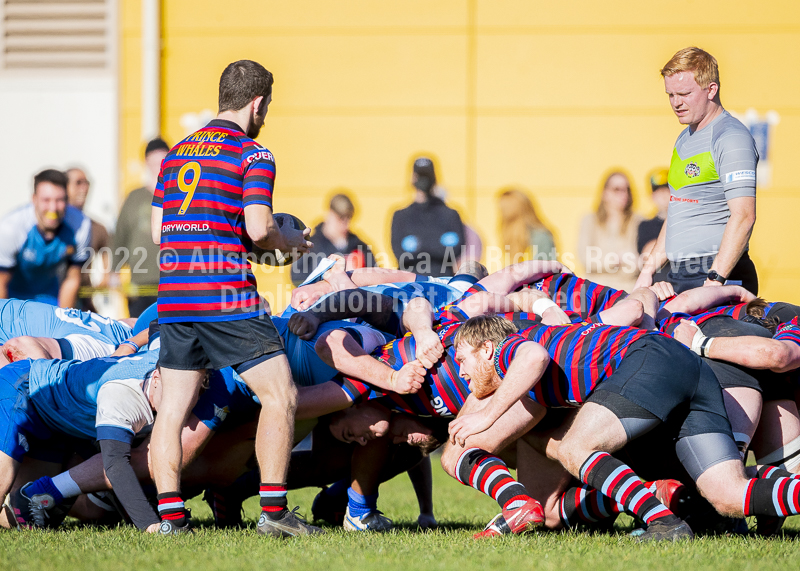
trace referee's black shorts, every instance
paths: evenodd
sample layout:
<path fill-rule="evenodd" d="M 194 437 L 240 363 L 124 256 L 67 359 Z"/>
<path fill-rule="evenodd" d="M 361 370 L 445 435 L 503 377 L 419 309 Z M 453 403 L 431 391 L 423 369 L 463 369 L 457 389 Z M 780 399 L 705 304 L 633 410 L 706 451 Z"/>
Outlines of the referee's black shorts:
<path fill-rule="evenodd" d="M 257 317 L 232 321 L 164 323 L 160 325 L 161 345 L 159 360 L 159 365 L 165 368 L 180 370 L 221 369 L 232 366 L 238 373 L 242 373 L 256 365 L 273 357 L 284 353 L 283 340 L 269 317 L 265 315 Z"/>

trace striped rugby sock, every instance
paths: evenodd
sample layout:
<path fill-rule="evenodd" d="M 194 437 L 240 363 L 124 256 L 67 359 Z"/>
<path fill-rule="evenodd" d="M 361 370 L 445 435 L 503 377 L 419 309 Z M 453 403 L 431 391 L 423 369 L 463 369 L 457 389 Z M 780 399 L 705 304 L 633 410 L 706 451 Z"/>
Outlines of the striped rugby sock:
<path fill-rule="evenodd" d="M 634 515 L 648 525 L 656 521 L 672 523 L 678 518 L 650 492 L 646 489 L 639 478 L 626 464 L 604 452 L 595 452 L 585 461 L 580 470 L 580 480 L 622 505 L 627 512 Z"/>
<path fill-rule="evenodd" d="M 287 509 L 287 489 L 285 483 L 279 484 L 261 483 L 259 492 L 260 498 L 260 504 L 262 508 L 262 512 L 266 514 L 270 519 L 277 520 L 283 517 L 284 513 Z"/>
<path fill-rule="evenodd" d="M 184 503 L 179 492 L 169 492 L 157 495 L 158 507 L 158 512 L 159 516 L 162 521 L 167 520 L 171 521 L 178 527 L 183 526 L 186 520 L 187 515 Z"/>
<path fill-rule="evenodd" d="M 750 480 L 743 497 L 743 512 L 745 516 L 756 515 L 765 515 L 781 517 L 800 514 L 800 479 L 785 477 L 764 479 L 758 478 Z"/>
<path fill-rule="evenodd" d="M 625 511 L 624 506 L 601 493 L 597 490 L 588 486 L 571 487 L 562 496 L 559 503 L 559 512 L 561 520 L 567 528 L 571 528 L 580 523 L 593 523 L 616 516 Z"/>
<path fill-rule="evenodd" d="M 758 470 L 758 479 L 774 479 L 779 478 L 800 479 L 800 474 L 796 474 L 784 469 L 779 468 L 772 466 L 761 466 Z"/>
<path fill-rule="evenodd" d="M 524 504 L 531 498 L 524 487 L 512 477 L 506 465 L 501 459 L 478 448 L 471 448 L 464 451 L 459 458 L 456 469 L 457 479 L 463 484 L 472 487 L 496 500 L 503 510 L 514 509 Z"/>

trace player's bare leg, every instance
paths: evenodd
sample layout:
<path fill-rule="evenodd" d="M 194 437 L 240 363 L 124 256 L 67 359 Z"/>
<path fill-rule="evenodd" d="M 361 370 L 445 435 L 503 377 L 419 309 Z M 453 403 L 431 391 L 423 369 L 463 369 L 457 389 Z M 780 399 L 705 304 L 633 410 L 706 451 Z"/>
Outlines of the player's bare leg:
<path fill-rule="evenodd" d="M 517 443 L 517 473 L 518 479 L 531 495 L 543 505 L 545 516 L 545 527 L 552 530 L 561 529 L 563 526 L 559 512 L 560 500 L 564 492 L 573 480 L 572 476 L 556 461 L 550 460 L 538 452 L 523 439 L 519 439 Z"/>
<path fill-rule="evenodd" d="M 796 403 L 790 400 L 773 400 L 764 402 L 759 425 L 752 442 L 752 449 L 756 456 L 757 464 L 775 466 L 796 473 L 800 472 L 800 420 Z"/>
<path fill-rule="evenodd" d="M 726 411 L 731 424 L 734 438 L 738 447 L 744 459 L 750 443 L 758 426 L 762 408 L 762 397 L 759 391 L 746 387 L 729 387 L 722 390 Z"/>
<path fill-rule="evenodd" d="M 377 510 L 378 491 L 383 469 L 388 462 L 390 454 L 391 438 L 384 436 L 367 442 L 362 446 L 356 447 L 352 454 L 351 467 L 351 485 L 348 491 L 348 505 L 344 521 L 344 528 L 349 531 L 376 531 L 381 532 L 390 531 L 393 526 L 392 520 L 384 516 Z"/>

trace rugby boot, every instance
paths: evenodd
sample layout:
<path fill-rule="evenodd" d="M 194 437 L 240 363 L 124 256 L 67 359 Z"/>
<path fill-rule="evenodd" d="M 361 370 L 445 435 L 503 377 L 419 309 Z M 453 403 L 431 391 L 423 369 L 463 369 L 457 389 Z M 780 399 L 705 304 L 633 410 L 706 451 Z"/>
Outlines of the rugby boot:
<path fill-rule="evenodd" d="M 219 529 L 236 528 L 240 528 L 244 527 L 242 516 L 242 503 L 241 499 L 237 498 L 232 494 L 230 489 L 221 489 L 208 487 L 204 493 L 203 498 L 208 504 L 211 509 L 214 519 L 215 526 Z"/>
<path fill-rule="evenodd" d="M 50 511 L 55 507 L 56 503 L 52 495 L 46 493 L 36 494 L 30 494 L 28 489 L 32 486 L 33 482 L 29 482 L 9 495 L 8 502 L 12 512 L 18 528 L 26 528 L 28 529 L 36 527 L 42 528 L 47 526 L 50 518 Z"/>
<path fill-rule="evenodd" d="M 343 526 L 346 531 L 363 531 L 386 532 L 393 530 L 393 524 L 392 520 L 385 516 L 378 510 L 371 511 L 364 515 L 359 517 L 351 514 L 348 506 L 345 516 Z"/>
<path fill-rule="evenodd" d="M 348 502 L 348 497 L 346 492 L 336 495 L 331 495 L 326 492 L 327 488 L 323 488 L 317 495 L 312 504 L 311 510 L 314 522 L 324 521 L 336 526 L 343 525 Z"/>
<path fill-rule="evenodd" d="M 480 532 L 473 535 L 473 539 L 482 539 L 496 537 L 512 533 L 504 518 L 502 513 L 499 513 L 487 524 L 483 531 Z"/>
<path fill-rule="evenodd" d="M 295 507 L 292 511 L 284 510 L 283 516 L 277 520 L 270 519 L 265 512 L 262 512 L 257 525 L 257 530 L 260 535 L 266 535 L 276 537 L 293 537 L 303 535 L 307 535 L 324 534 L 323 530 L 307 523 L 304 519 L 297 514 L 299 507 Z"/>
<path fill-rule="evenodd" d="M 519 507 L 507 510 L 503 509 L 502 514 L 506 524 L 512 533 L 517 534 L 533 530 L 543 525 L 545 521 L 544 511 L 542 506 L 537 500 L 530 498 L 526 503 Z"/>
<path fill-rule="evenodd" d="M 175 535 L 190 534 L 194 533 L 191 524 L 190 518 L 187 516 L 184 521 L 183 525 L 177 525 L 173 520 L 162 520 L 159 526 L 158 533 L 161 535 Z"/>
<path fill-rule="evenodd" d="M 782 517 L 762 515 L 756 516 L 756 534 L 762 537 L 772 537 L 777 536 L 780 532 L 786 519 Z"/>
<path fill-rule="evenodd" d="M 668 524 L 660 521 L 655 521 L 646 527 L 643 533 L 635 537 L 636 541 L 640 542 L 663 541 L 693 540 L 694 535 L 690 527 L 682 520 L 678 518 L 673 522 Z"/>

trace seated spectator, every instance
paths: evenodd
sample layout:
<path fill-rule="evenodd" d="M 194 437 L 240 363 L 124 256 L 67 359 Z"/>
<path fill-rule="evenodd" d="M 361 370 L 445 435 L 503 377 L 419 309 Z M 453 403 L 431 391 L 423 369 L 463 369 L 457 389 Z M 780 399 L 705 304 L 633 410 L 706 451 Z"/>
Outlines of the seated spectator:
<path fill-rule="evenodd" d="M 500 214 L 499 228 L 501 237 L 502 245 L 507 246 L 511 264 L 526 259 L 556 260 L 556 250 L 553 236 L 551 232 L 540 220 L 532 202 L 526 193 L 516 188 L 508 188 L 501 193 L 498 200 L 498 206 Z"/>
<path fill-rule="evenodd" d="M 76 208 L 67 204 L 67 176 L 59 170 L 47 169 L 35 175 L 32 203 L 14 210 L 0 219 L 0 298 L 31 299 L 64 307 L 76 307 L 82 268 L 89 258 L 91 238 L 91 221 Z"/>
<path fill-rule="evenodd" d="M 435 196 L 436 177 L 433 162 L 428 157 L 420 157 L 413 164 L 412 184 L 416 189 L 415 200 L 411 205 L 394 213 L 391 224 L 391 243 L 393 252 L 398 261 L 399 269 L 427 276 L 453 276 L 459 264 L 459 260 L 466 244 L 464 226 L 458 213 L 446 205 L 443 200 Z"/>
<path fill-rule="evenodd" d="M 356 269 L 364 267 L 374 267 L 376 263 L 370 247 L 354 233 L 350 231 L 350 225 L 355 213 L 354 205 L 346 194 L 338 193 L 331 199 L 328 211 L 323 222 L 316 226 L 309 239 L 314 245 L 309 253 L 305 254 L 291 266 L 291 280 L 296 285 L 301 284 L 317 266 L 321 260 L 332 254 L 340 254 L 346 259 L 346 270 Z"/>
<path fill-rule="evenodd" d="M 577 256 L 586 269 L 586 278 L 609 287 L 631 291 L 635 284 L 639 272 L 636 239 L 641 216 L 633 212 L 633 197 L 629 176 L 617 170 L 612 172 L 605 180 L 601 191 L 599 205 L 595 213 L 585 216 L 581 223 Z"/>
<path fill-rule="evenodd" d="M 99 265 L 99 271 L 84 271 L 81 274 L 81 287 L 107 287 L 109 283 L 110 261 L 109 250 L 100 250 L 110 246 L 110 236 L 105 226 L 90 218 L 91 224 L 91 249 L 90 254 L 92 258 L 91 266 L 93 270 Z M 68 203 L 83 212 L 87 199 L 90 187 L 90 182 L 84 170 L 74 167 L 64 171 L 68 178 L 67 189 Z M 96 311 L 90 295 L 79 296 L 79 309 L 87 311 Z M 92 274 L 98 275 L 97 279 L 92 280 Z"/>
<path fill-rule="evenodd" d="M 130 317 L 137 317 L 148 307 L 157 301 L 157 294 L 159 279 L 159 245 L 153 243 L 150 220 L 152 200 L 162 161 L 170 149 L 168 144 L 159 137 L 147 143 L 144 155 L 146 180 L 145 185 L 130 192 L 121 207 L 113 243 L 115 271 L 120 269 L 116 266 L 126 263 L 131 267 L 130 288 L 128 294 L 128 309 Z"/>
<path fill-rule="evenodd" d="M 661 231 L 663 224 L 666 219 L 670 198 L 670 192 L 668 184 L 668 178 L 669 170 L 665 168 L 658 168 L 651 171 L 648 179 L 652 192 L 652 200 L 657 209 L 656 215 L 652 219 L 641 221 L 638 228 L 637 243 L 637 247 L 639 254 L 647 254 L 651 250 Z"/>

